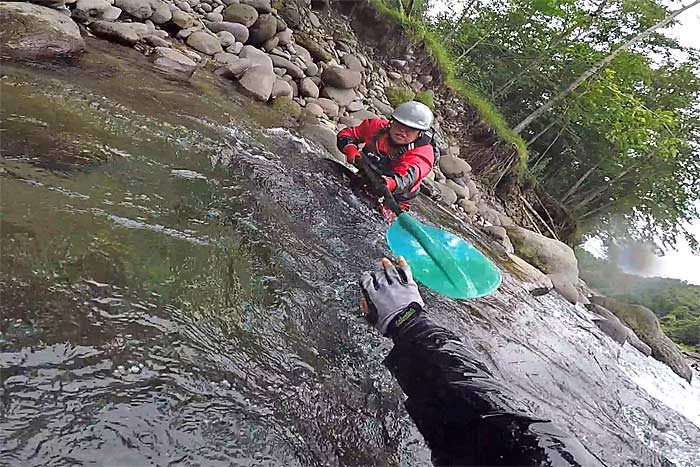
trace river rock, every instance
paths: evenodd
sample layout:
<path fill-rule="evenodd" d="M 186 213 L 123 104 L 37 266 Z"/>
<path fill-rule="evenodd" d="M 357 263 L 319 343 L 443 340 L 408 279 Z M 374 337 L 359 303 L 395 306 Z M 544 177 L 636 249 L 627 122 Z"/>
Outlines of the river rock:
<path fill-rule="evenodd" d="M 138 20 L 143 21 L 149 18 L 154 12 L 149 0 L 115 0 L 114 5 L 122 10 L 129 15 Z"/>
<path fill-rule="evenodd" d="M 333 87 L 343 89 L 354 89 L 362 82 L 362 76 L 360 72 L 338 67 L 328 67 L 324 69 L 321 77 L 324 84 Z"/>
<path fill-rule="evenodd" d="M 356 99 L 356 95 L 353 89 L 340 89 L 328 86 L 325 86 L 321 91 L 321 95 L 330 99 L 334 100 L 339 106 L 343 107 L 347 107 L 350 103 Z"/>
<path fill-rule="evenodd" d="M 193 17 L 189 14 L 179 10 L 172 12 L 171 23 L 176 25 L 179 29 L 188 29 L 194 26 L 195 21 Z"/>
<path fill-rule="evenodd" d="M 499 242 L 503 242 L 508 237 L 505 228 L 498 226 L 486 226 L 482 228 L 486 232 L 493 238 L 499 241 Z"/>
<path fill-rule="evenodd" d="M 236 42 L 236 43 L 230 46 L 226 49 L 227 52 L 232 53 L 238 55 L 241 51 L 244 46 L 244 44 L 240 42 Z"/>
<path fill-rule="evenodd" d="M 551 280 L 555 291 L 556 291 L 564 298 L 568 301 L 573 304 L 577 303 L 579 298 L 579 294 L 574 284 L 563 275 L 561 274 L 549 274 L 547 275 Z"/>
<path fill-rule="evenodd" d="M 252 26 L 257 20 L 259 16 L 258 11 L 252 6 L 244 4 L 231 4 L 222 12 L 223 17 L 228 22 L 238 23 L 248 27 Z"/>
<path fill-rule="evenodd" d="M 195 31 L 186 40 L 187 45 L 198 51 L 209 55 L 213 55 L 223 51 L 219 38 L 205 31 Z"/>
<path fill-rule="evenodd" d="M 296 79 L 301 79 L 305 77 L 304 72 L 298 66 L 294 64 L 289 60 L 277 55 L 270 55 L 272 62 L 275 67 L 280 67 L 285 69 L 289 75 Z"/>
<path fill-rule="evenodd" d="M 553 286 L 550 278 L 548 277 L 541 271 L 534 266 L 515 254 L 509 253 L 508 255 L 514 265 L 514 269 L 512 269 L 512 273 L 520 280 L 540 288 L 544 288 L 551 289 Z"/>
<path fill-rule="evenodd" d="M 312 57 L 309 51 L 298 43 L 294 45 L 294 49 L 299 57 L 307 67 L 312 65 L 314 62 Z"/>
<path fill-rule="evenodd" d="M 236 39 L 234 35 L 228 31 L 221 31 L 216 33 L 217 38 L 219 39 L 220 43 L 223 48 L 226 48 L 236 43 Z"/>
<path fill-rule="evenodd" d="M 326 116 L 322 107 L 316 103 L 314 102 L 310 102 L 312 103 L 307 103 L 305 108 L 308 112 L 317 117 L 324 117 Z"/>
<path fill-rule="evenodd" d="M 283 5 L 279 10 L 279 13 L 281 17 L 291 29 L 298 29 L 301 23 L 301 17 L 296 4 L 291 2 Z"/>
<path fill-rule="evenodd" d="M 154 24 L 159 25 L 164 24 L 172 20 L 172 12 L 169 7 L 166 3 L 160 0 L 150 0 L 150 4 L 153 10 L 152 14 L 149 18 Z"/>
<path fill-rule="evenodd" d="M 440 201 L 448 206 L 454 205 L 457 201 L 457 196 L 455 192 L 451 188 L 444 184 L 439 182 L 435 182 L 435 185 L 438 189 L 440 194 Z"/>
<path fill-rule="evenodd" d="M 166 48 L 170 48 L 171 44 L 166 40 L 158 36 L 154 35 L 148 35 L 141 38 L 146 44 L 156 48 L 161 47 Z"/>
<path fill-rule="evenodd" d="M 330 117 L 337 117 L 339 114 L 339 107 L 337 103 L 330 99 L 326 98 L 318 98 L 315 102 L 323 109 L 325 114 Z"/>
<path fill-rule="evenodd" d="M 223 65 L 233 65 L 241 59 L 237 55 L 230 53 L 222 51 L 214 54 L 214 59 L 216 63 Z"/>
<path fill-rule="evenodd" d="M 229 64 L 217 70 L 217 74 L 221 75 L 233 80 L 237 80 L 241 77 L 243 73 L 255 65 L 255 62 L 249 59 L 239 59 L 238 61 Z"/>
<path fill-rule="evenodd" d="M 328 63 L 333 60 L 333 55 L 329 52 L 307 33 L 300 31 L 295 31 L 294 35 L 296 43 L 304 47 L 314 59 L 320 61 Z"/>
<path fill-rule="evenodd" d="M 249 29 L 250 36 L 249 37 L 248 42 L 253 45 L 258 46 L 262 45 L 265 41 L 273 37 L 276 33 L 276 18 L 271 14 L 261 14 L 253 25 Z"/>
<path fill-rule="evenodd" d="M 610 311 L 626 325 L 630 327 L 641 340 L 650 347 L 652 351 L 651 356 L 667 365 L 677 374 L 690 383 L 692 379 L 692 370 L 675 344 L 661 331 L 658 320 L 652 311 L 643 306 L 630 304 L 608 297 L 593 296 L 590 300 L 594 304 L 600 305 Z"/>
<path fill-rule="evenodd" d="M 341 59 L 341 63 L 347 66 L 348 69 L 355 71 L 362 72 L 364 69 L 361 62 L 357 56 L 350 54 L 345 54 Z"/>
<path fill-rule="evenodd" d="M 130 26 L 136 33 L 140 40 L 147 36 L 155 33 L 155 27 L 149 19 L 144 23 L 136 22 L 128 23 Z"/>
<path fill-rule="evenodd" d="M 262 49 L 269 53 L 277 47 L 279 43 L 279 39 L 275 36 L 273 36 L 265 41 L 262 45 Z"/>
<path fill-rule="evenodd" d="M 210 12 L 212 13 L 207 13 L 205 17 L 207 21 L 212 22 L 220 22 L 224 21 L 223 15 L 221 13 L 215 12 Z"/>
<path fill-rule="evenodd" d="M 0 57 L 6 58 L 35 59 L 50 59 L 62 57 L 77 57 L 84 50 L 85 44 L 78 27 L 71 19 L 55 10 L 45 7 L 28 3 L 0 2 Z"/>
<path fill-rule="evenodd" d="M 275 98 L 279 97 L 284 96 L 291 98 L 293 97 L 293 90 L 291 85 L 286 81 L 282 79 L 276 79 L 272 90 L 271 97 Z"/>
<path fill-rule="evenodd" d="M 99 20 L 90 24 L 90 29 L 95 36 L 109 40 L 123 45 L 132 46 L 138 42 L 139 36 L 130 23 L 111 22 Z"/>
<path fill-rule="evenodd" d="M 393 113 L 393 109 L 391 105 L 385 103 L 375 97 L 372 97 L 371 101 L 375 108 L 382 114 L 386 117 L 390 117 Z"/>
<path fill-rule="evenodd" d="M 87 23 L 100 19 L 112 8 L 111 4 L 105 0 L 77 0 L 71 16 L 74 20 Z"/>
<path fill-rule="evenodd" d="M 254 7 L 259 13 L 270 13 L 272 10 L 270 0 L 241 0 L 241 3 L 247 5 Z"/>
<path fill-rule="evenodd" d="M 360 101 L 352 101 L 345 109 L 349 112 L 357 112 L 363 110 L 365 110 L 364 104 Z"/>
<path fill-rule="evenodd" d="M 623 324 L 617 316 L 602 306 L 590 302 L 585 305 L 587 309 L 599 316 L 599 318 L 594 318 L 593 321 L 602 331 L 620 345 L 624 345 L 627 342 L 640 352 L 646 356 L 651 356 L 652 352 L 651 348 L 639 339 L 637 335 L 628 327 Z"/>
<path fill-rule="evenodd" d="M 361 121 L 371 119 L 377 119 L 378 117 L 376 114 L 365 109 L 358 111 L 349 113 L 350 116 L 354 118 L 358 119 Z"/>
<path fill-rule="evenodd" d="M 552 239 L 518 226 L 514 225 L 512 226 L 505 226 L 507 232 L 518 254 L 547 274 L 559 274 L 565 279 L 572 283 L 577 283 L 578 279 L 578 267 L 576 258 L 572 249 L 567 245 L 557 240 Z"/>
<path fill-rule="evenodd" d="M 277 33 L 277 37 L 280 45 L 287 45 L 291 43 L 292 36 L 293 34 L 292 30 L 287 28 L 282 31 Z"/>
<path fill-rule="evenodd" d="M 472 201 L 467 199 L 463 199 L 458 202 L 458 204 L 464 211 L 467 215 L 472 216 L 478 213 L 478 209 L 477 204 Z"/>
<path fill-rule="evenodd" d="M 319 98 L 319 89 L 313 81 L 309 78 L 304 78 L 301 82 L 299 88 L 300 95 L 304 97 Z"/>
<path fill-rule="evenodd" d="M 439 166 L 441 171 L 448 179 L 461 178 L 470 173 L 472 169 L 466 161 L 462 159 L 445 155 L 439 159 Z"/>
<path fill-rule="evenodd" d="M 245 71 L 239 80 L 239 84 L 250 94 L 254 97 L 260 100 L 265 101 L 269 100 L 276 80 L 276 75 L 274 74 L 272 61 L 268 55 L 252 46 L 246 44 L 243 48 L 240 54 L 240 58 L 252 60 L 253 65 Z"/>
<path fill-rule="evenodd" d="M 312 63 L 307 65 L 307 69 L 305 70 L 305 74 L 310 77 L 314 77 L 318 75 L 319 70 L 318 65 L 314 64 L 316 63 Z M 320 84 L 320 77 L 318 80 Z"/>
<path fill-rule="evenodd" d="M 444 183 L 448 186 L 457 194 L 458 200 L 465 199 L 469 199 L 469 190 L 468 188 L 457 183 L 454 180 L 450 179 Z"/>
<path fill-rule="evenodd" d="M 308 139 L 317 143 L 324 147 L 335 159 L 345 162 L 346 158 L 344 154 L 339 151 L 337 147 L 337 141 L 336 132 L 324 125 L 316 124 L 311 124 L 309 125 L 304 125 L 301 129 L 302 134 Z"/>
<path fill-rule="evenodd" d="M 178 73 L 181 73 L 189 77 L 195 72 L 197 65 L 195 62 L 183 54 L 171 48 L 160 47 L 156 47 L 151 55 L 151 59 L 156 67 L 169 71 L 174 71 Z"/>
<path fill-rule="evenodd" d="M 223 21 L 225 22 L 209 22 L 205 23 L 209 30 L 215 33 L 226 31 L 234 35 L 236 41 L 244 44 L 248 41 L 249 35 L 249 29 L 242 24 L 233 22 Z"/>

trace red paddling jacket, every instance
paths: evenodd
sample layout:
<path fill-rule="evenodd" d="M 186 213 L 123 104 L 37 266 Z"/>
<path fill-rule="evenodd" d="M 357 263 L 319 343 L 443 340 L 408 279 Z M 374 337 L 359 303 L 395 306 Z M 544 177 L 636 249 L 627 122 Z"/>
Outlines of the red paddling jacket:
<path fill-rule="evenodd" d="M 421 182 L 432 170 L 435 156 L 431 142 L 432 138 L 424 134 L 416 141 L 408 145 L 400 146 L 392 144 L 388 131 L 389 121 L 382 119 L 367 119 L 357 126 L 344 129 L 338 133 L 337 140 L 338 147 L 342 152 L 348 144 L 360 145 L 364 143 L 364 151 L 371 156 L 371 161 L 380 174 L 387 178 L 387 186 L 398 202 L 404 202 L 418 195 Z"/>

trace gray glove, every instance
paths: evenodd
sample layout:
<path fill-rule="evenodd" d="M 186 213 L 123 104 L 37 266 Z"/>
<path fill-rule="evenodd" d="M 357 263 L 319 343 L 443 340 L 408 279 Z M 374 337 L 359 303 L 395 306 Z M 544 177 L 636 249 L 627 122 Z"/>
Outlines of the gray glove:
<path fill-rule="evenodd" d="M 365 317 L 382 335 L 386 336 L 390 325 L 395 318 L 413 303 L 417 304 L 422 308 L 424 304 L 412 275 L 410 268 L 402 257 L 398 259 L 395 267 L 388 258 L 382 258 L 382 269 L 374 273 L 366 272 L 362 275 L 360 283 L 364 302 L 362 306 Z"/>

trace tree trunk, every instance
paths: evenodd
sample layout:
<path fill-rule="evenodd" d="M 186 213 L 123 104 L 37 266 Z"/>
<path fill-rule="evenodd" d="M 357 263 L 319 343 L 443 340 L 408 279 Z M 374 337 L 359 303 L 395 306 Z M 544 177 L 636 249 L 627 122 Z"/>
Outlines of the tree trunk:
<path fill-rule="evenodd" d="M 565 89 L 550 99 L 515 126 L 514 131 L 520 133 L 544 113 L 570 94 L 580 85 L 617 57 L 621 53 L 640 41 L 656 30 L 666 25 L 679 15 L 688 9 L 700 3 L 700 0 L 696 0 L 689 4 L 671 13 L 666 18 L 638 34 L 613 51 L 577 78 Z"/>
<path fill-rule="evenodd" d="M 561 199 L 562 204 L 571 196 L 572 196 L 585 180 L 597 169 L 600 164 L 600 162 L 591 167 L 582 177 L 580 177 L 577 181 L 564 195 Z"/>
<path fill-rule="evenodd" d="M 538 139 L 542 136 L 557 123 L 557 120 L 552 120 L 546 127 L 526 143 L 527 148 L 528 147 L 532 144 Z"/>

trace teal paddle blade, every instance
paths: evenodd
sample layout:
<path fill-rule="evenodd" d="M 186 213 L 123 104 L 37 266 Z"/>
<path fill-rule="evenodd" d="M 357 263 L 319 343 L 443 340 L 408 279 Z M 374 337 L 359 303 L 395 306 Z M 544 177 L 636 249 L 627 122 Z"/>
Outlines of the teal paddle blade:
<path fill-rule="evenodd" d="M 429 225 L 422 224 L 403 212 L 388 230 L 386 236 L 389 247 L 396 256 L 403 256 L 411 267 L 415 279 L 427 287 L 441 294 L 454 298 L 462 299 L 482 297 L 489 294 L 499 287 L 501 280 L 500 270 L 492 262 L 466 241 L 448 232 Z"/>

